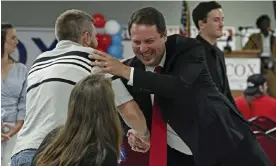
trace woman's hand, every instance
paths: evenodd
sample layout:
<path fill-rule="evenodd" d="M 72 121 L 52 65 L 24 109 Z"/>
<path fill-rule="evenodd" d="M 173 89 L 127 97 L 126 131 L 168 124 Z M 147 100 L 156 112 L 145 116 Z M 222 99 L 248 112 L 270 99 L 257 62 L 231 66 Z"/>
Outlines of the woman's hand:
<path fill-rule="evenodd" d="M 1 125 L 1 128 L 6 127 L 8 128 L 8 133 L 5 133 L 3 136 L 4 139 L 10 138 L 18 132 L 21 128 L 24 122 L 24 120 L 19 120 L 15 126 L 9 124 L 5 124 L 5 123 Z M 2 138 L 2 134 L 4 133 L 1 133 L 1 140 Z"/>

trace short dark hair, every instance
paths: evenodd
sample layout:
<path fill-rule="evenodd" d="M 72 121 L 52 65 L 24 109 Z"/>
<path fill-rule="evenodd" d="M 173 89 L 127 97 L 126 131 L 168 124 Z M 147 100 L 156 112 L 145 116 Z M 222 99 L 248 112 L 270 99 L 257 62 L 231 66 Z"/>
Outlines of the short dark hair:
<path fill-rule="evenodd" d="M 260 30 L 262 22 L 266 20 L 269 22 L 270 25 L 270 17 L 268 15 L 264 14 L 264 15 L 259 16 L 256 21 L 256 25 L 258 29 L 259 28 Z"/>
<path fill-rule="evenodd" d="M 223 7 L 217 2 L 215 1 L 210 1 L 208 2 L 202 2 L 198 4 L 195 8 L 192 13 L 193 20 L 195 25 L 197 28 L 198 30 L 199 28 L 199 24 L 197 23 L 201 20 L 206 21 L 207 19 L 207 17 L 209 13 L 210 12 L 215 9 L 219 9 Z"/>
<path fill-rule="evenodd" d="M 155 8 L 151 7 L 147 7 L 140 9 L 132 14 L 132 15 L 128 23 L 128 27 L 129 35 L 131 36 L 130 30 L 133 24 L 138 24 L 151 25 L 155 25 L 157 28 L 158 34 L 159 32 L 162 36 L 163 35 L 166 29 L 166 25 L 164 17 L 162 13 Z"/>
<path fill-rule="evenodd" d="M 253 96 L 262 94 L 262 93 L 259 88 L 259 86 L 263 86 L 266 82 L 266 78 L 265 78 L 264 74 L 254 74 L 250 76 L 249 76 L 247 80 L 247 87 L 244 92 L 245 95 L 249 96 Z"/>

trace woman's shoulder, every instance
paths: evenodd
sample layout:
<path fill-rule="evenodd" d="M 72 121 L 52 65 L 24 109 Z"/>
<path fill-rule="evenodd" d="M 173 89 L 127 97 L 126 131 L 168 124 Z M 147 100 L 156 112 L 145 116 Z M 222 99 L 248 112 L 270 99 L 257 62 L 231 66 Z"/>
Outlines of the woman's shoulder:
<path fill-rule="evenodd" d="M 26 65 L 20 62 L 15 62 L 15 65 L 19 68 L 21 68 L 27 70 L 27 69 Z"/>
<path fill-rule="evenodd" d="M 26 74 L 28 71 L 28 70 L 25 64 L 24 64 L 20 62 L 15 62 L 14 66 L 15 65 L 17 69 L 17 70 Z"/>

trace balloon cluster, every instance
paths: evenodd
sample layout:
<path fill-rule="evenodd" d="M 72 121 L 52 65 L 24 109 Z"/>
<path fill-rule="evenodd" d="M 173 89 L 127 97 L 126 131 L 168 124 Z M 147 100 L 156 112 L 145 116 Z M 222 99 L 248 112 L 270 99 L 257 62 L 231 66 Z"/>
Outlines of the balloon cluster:
<path fill-rule="evenodd" d="M 99 14 L 93 14 L 92 16 L 94 20 L 93 24 L 97 30 L 97 35 L 98 47 L 97 49 L 107 53 L 115 57 L 115 58 L 122 59 L 123 57 L 123 52 L 122 39 L 123 41 L 122 32 L 122 28 L 120 24 L 115 20 L 110 20 L 106 21 L 103 15 L 98 13 Z"/>

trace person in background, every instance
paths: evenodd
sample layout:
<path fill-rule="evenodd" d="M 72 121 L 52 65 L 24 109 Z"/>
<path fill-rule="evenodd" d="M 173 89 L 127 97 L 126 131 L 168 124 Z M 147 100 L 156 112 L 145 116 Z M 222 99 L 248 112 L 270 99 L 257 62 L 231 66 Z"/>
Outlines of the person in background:
<path fill-rule="evenodd" d="M 268 57 L 271 56 L 276 56 L 276 37 L 274 36 L 273 35 L 274 32 L 272 28 L 271 27 L 271 21 L 269 16 L 267 15 L 262 15 L 258 17 L 256 21 L 256 25 L 257 27 L 260 31 L 259 33 L 255 33 L 250 36 L 249 39 L 243 48 L 244 49 L 251 49 L 260 50 L 262 54 L 262 56 Z"/>
<path fill-rule="evenodd" d="M 5 23 L 1 25 L 1 113 L 3 114 L 2 118 L 1 131 L 1 144 L 2 156 L 1 165 L 6 166 L 10 163 L 10 159 L 12 151 L 14 147 L 18 131 L 20 130 L 24 122 L 25 115 L 26 109 L 26 98 L 27 76 L 27 69 L 25 65 L 14 60 L 11 55 L 17 47 L 18 41 L 16 35 L 16 30 L 12 24 Z"/>
<path fill-rule="evenodd" d="M 267 95 L 267 85 L 266 80 L 263 74 L 254 74 L 250 76 L 249 76 L 247 80 L 247 87 L 245 91 L 243 96 L 240 96 L 234 99 L 238 108 L 244 117 L 244 118 L 249 119 L 253 117 L 260 116 L 265 116 L 275 121 L 276 121 L 276 99 L 273 98 Z"/>
<path fill-rule="evenodd" d="M 86 77 L 75 85 L 70 95 L 68 106 L 68 116 L 64 126 L 58 127 L 48 134 L 38 149 L 33 161 L 32 166 L 87 166 L 118 166 L 118 162 L 120 159 L 120 155 L 122 139 L 122 130 L 119 118 L 114 101 L 114 93 L 111 84 L 111 79 L 105 78 L 104 74 L 97 74 Z"/>
<path fill-rule="evenodd" d="M 244 49 L 255 50 L 259 50 L 261 54 L 260 56 L 262 61 L 261 68 L 261 72 L 266 75 L 265 76 L 267 80 L 268 90 L 268 94 L 275 98 L 276 98 L 276 38 L 274 34 L 274 30 L 271 27 L 271 21 L 268 15 L 262 15 L 257 18 L 256 23 L 257 28 L 261 31 L 259 33 L 255 33 L 250 36 L 248 41 L 243 48 Z"/>
<path fill-rule="evenodd" d="M 193 11 L 192 15 L 194 23 L 199 31 L 199 35 L 195 38 L 200 41 L 203 45 L 205 50 L 205 55 L 210 74 L 217 87 L 220 92 L 226 96 L 231 103 L 235 106 L 234 99 L 231 92 L 227 75 L 225 61 L 224 54 L 216 45 L 219 38 L 223 36 L 224 19 L 224 15 L 222 10 L 222 6 L 217 2 L 212 1 L 208 2 L 202 2 L 197 5 Z"/>

